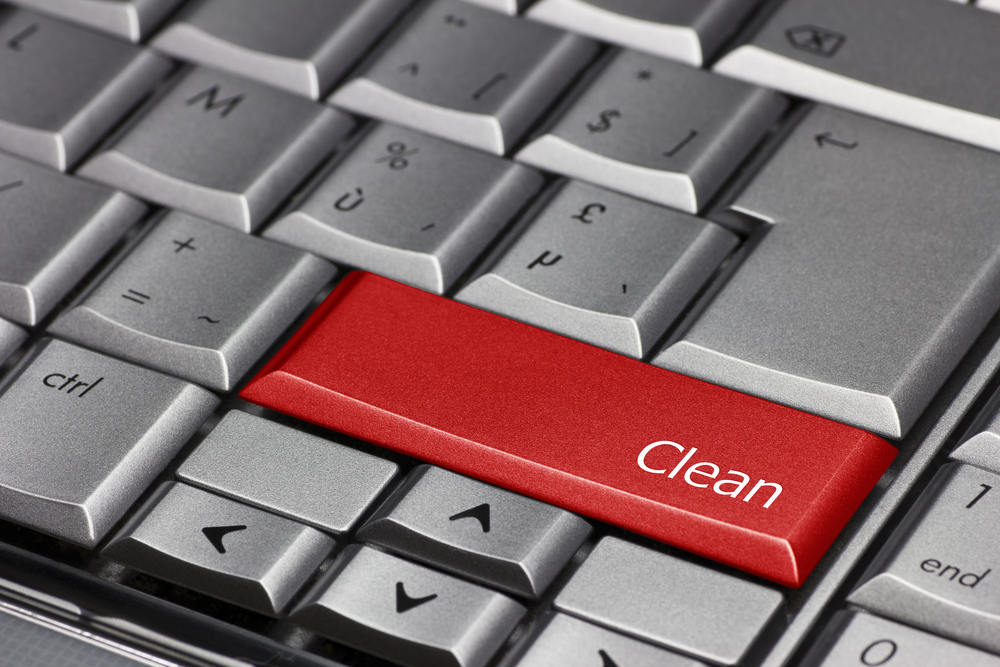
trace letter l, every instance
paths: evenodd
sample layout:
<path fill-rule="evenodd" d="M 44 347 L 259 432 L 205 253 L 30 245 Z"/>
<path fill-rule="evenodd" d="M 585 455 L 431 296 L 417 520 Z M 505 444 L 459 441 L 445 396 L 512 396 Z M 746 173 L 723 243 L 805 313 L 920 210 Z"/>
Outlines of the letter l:
<path fill-rule="evenodd" d="M 676 474 L 680 471 L 698 449 L 697 447 L 692 447 L 685 455 L 677 465 L 668 476 L 668 478 L 674 478 Z"/>

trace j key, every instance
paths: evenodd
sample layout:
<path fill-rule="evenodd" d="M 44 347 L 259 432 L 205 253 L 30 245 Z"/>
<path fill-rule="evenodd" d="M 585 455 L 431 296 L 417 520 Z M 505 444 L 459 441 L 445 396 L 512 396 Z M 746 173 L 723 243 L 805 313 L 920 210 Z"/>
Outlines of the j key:
<path fill-rule="evenodd" d="M 686 66 L 631 51 L 621 51 L 552 129 L 518 152 L 516 160 L 692 213 L 699 211 L 788 105 L 786 99 L 777 93 Z"/>
<path fill-rule="evenodd" d="M 447 291 L 504 226 L 545 183 L 541 175 L 534 170 L 488 154 L 394 126 L 380 125 L 294 210 L 266 229 L 263 236 L 292 245 L 348 265 L 355 266 L 437 293 Z"/>
<path fill-rule="evenodd" d="M 0 11 L 0 89 L 7 91 L 0 99 L 0 149 L 64 171 L 71 167 L 143 97 L 168 73 L 172 66 L 169 60 L 152 52 L 110 37 L 23 10 Z"/>
<path fill-rule="evenodd" d="M 145 115 L 111 146 L 96 155 L 80 168 L 79 174 L 109 184 L 161 204 L 183 210 L 248 232 L 256 228 L 350 130 L 354 124 L 347 115 L 261 84 L 203 68 L 195 68 L 185 72 Z"/>
<path fill-rule="evenodd" d="M 1000 652 L 1000 476 L 960 464 L 949 464 L 942 469 L 880 557 L 871 567 L 869 578 L 848 596 L 851 603 L 885 616 L 994 652 Z"/>
<path fill-rule="evenodd" d="M 526 609 L 506 596 L 369 548 L 353 545 L 348 547 L 293 614 L 293 620 L 305 627 L 337 641 L 412 667 L 483 667 L 511 632 Z"/>
<path fill-rule="evenodd" d="M 0 398 L 0 459 L 5 463 L 0 469 L 1 517 L 90 549 L 98 543 L 218 404 L 216 396 L 194 385 L 59 341 L 48 341 Z"/>
<path fill-rule="evenodd" d="M 575 515 L 537 501 L 431 466 L 421 466 L 412 472 L 406 482 L 358 533 L 358 538 L 524 597 L 538 598 L 592 531 L 589 524 Z"/>
<path fill-rule="evenodd" d="M 958 664 L 967 667 L 1000 667 L 1000 658 L 897 623 L 864 613 L 842 612 L 834 621 L 824 640 L 817 644 L 825 649 L 822 654 L 813 654 L 803 663 L 804 667 L 859 667 L 866 666 L 905 667 L 911 665 L 919 665 L 923 667 L 953 667 Z"/>
<path fill-rule="evenodd" d="M 370 274 L 349 274 L 241 394 L 245 399 L 567 509 L 639 532 L 790 586 L 799 586 L 897 453 L 891 445 L 862 431 L 670 372 Z"/>
<path fill-rule="evenodd" d="M 20 328 L 0 318 L 0 364 L 2 364 L 20 345 L 27 337 L 27 333 Z"/>
<path fill-rule="evenodd" d="M 166 580 L 268 615 L 278 615 L 334 547 L 334 540 L 314 529 L 277 516 L 182 484 L 166 483 L 160 487 L 137 514 L 131 518 L 102 553 L 106 557 Z"/>
<path fill-rule="evenodd" d="M 152 47 L 182 60 L 192 61 L 268 84 L 315 100 L 325 93 L 381 34 L 403 9 L 409 5 L 411 0 L 283 0 L 279 2 L 246 2 L 242 0 L 200 0 L 190 4 L 166 27 L 150 41 Z"/>
<path fill-rule="evenodd" d="M 738 242 L 737 237 L 719 225 L 577 182 L 568 182 L 492 269 L 460 291 L 458 300 L 633 357 L 643 357 Z"/>
<path fill-rule="evenodd" d="M 396 464 L 258 417 L 234 410 L 229 412 L 177 471 L 178 479 L 312 526 L 335 535 L 348 531 L 399 471 Z"/>
<path fill-rule="evenodd" d="M 784 600 L 778 591 L 607 536 L 597 546 L 556 599 L 555 608 L 598 624 L 720 665 L 741 665 L 755 646 L 770 630 L 783 624 Z M 726 632 L 719 632 L 720 619 L 725 619 Z"/>
<path fill-rule="evenodd" d="M 0 315 L 28 326 L 37 325 L 67 293 L 105 254 L 126 230 L 146 212 L 146 206 L 129 196 L 83 180 L 61 174 L 0 153 L 0 235 L 3 239 L 0 249 Z"/>
<path fill-rule="evenodd" d="M 995 175 L 1000 167 L 999 155 L 828 107 L 816 107 L 802 120 L 768 164 L 730 206 L 730 210 L 775 224 L 682 340 L 664 350 L 653 363 L 898 439 L 909 429 L 1000 304 L 1000 228 L 991 221 L 1000 201 Z M 893 197 L 885 196 L 887 174 L 891 178 Z M 962 192 L 960 199 L 945 194 Z"/>
<path fill-rule="evenodd" d="M 1000 409 L 995 408 L 995 412 L 981 424 L 975 425 L 971 431 L 972 435 L 953 451 L 950 457 L 951 459 L 963 462 L 1000 474 Z"/>
<path fill-rule="evenodd" d="M 458 0 L 434 0 L 379 58 L 358 76 L 336 90 L 328 100 L 338 107 L 416 129 L 502 156 L 518 141 L 562 90 L 597 52 L 598 45 L 590 40 L 529 21 L 511 17 Z"/>
<path fill-rule="evenodd" d="M 12 4 L 17 4 L 37 9 L 69 21 L 107 32 L 132 42 L 138 42 L 146 38 L 173 9 L 180 5 L 183 0 L 13 0 Z"/>
<path fill-rule="evenodd" d="M 335 273 L 335 267 L 315 257 L 177 212 L 170 212 L 95 290 L 62 316 L 49 328 L 53 333 L 96 349 L 192 380 L 212 389 L 229 391 Z"/>
<path fill-rule="evenodd" d="M 700 67 L 710 58 L 760 0 L 626 0 L 539 0 L 526 12 L 529 18 L 547 23 L 608 42 Z"/>
<path fill-rule="evenodd" d="M 785 2 L 750 42 L 725 55 L 714 67 L 715 71 L 769 87 L 995 150 L 1000 150 L 1000 102 L 992 68 L 980 66 L 1000 60 L 1000 16 L 937 0 L 792 0 Z M 927 39 L 932 33 L 935 48 L 927 48 Z"/>
<path fill-rule="evenodd" d="M 564 614 L 550 614 L 542 616 L 537 634 L 531 641 L 526 652 L 516 663 L 518 667 L 548 667 L 554 665 L 580 665 L 598 667 L 624 666 L 629 667 L 705 667 L 703 663 L 601 628 Z"/>

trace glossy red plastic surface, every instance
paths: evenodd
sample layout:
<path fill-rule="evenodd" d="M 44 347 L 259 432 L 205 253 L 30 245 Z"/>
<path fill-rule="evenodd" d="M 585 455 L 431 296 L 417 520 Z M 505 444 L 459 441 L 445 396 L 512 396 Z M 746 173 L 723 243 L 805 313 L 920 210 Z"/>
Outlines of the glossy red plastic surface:
<path fill-rule="evenodd" d="M 240 394 L 244 399 L 683 548 L 787 586 L 800 586 L 897 453 L 889 443 L 864 431 L 674 373 L 366 273 L 349 274 L 288 343 Z"/>

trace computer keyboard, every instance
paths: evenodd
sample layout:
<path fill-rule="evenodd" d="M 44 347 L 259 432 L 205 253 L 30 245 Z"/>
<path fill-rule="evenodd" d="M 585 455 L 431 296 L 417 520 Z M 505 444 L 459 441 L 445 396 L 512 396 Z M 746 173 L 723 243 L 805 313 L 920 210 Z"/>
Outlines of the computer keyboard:
<path fill-rule="evenodd" d="M 985 0 L 567 0 L 21 0 L 0 5 L 0 564 L 0 665 L 538 667 L 543 665 L 797 667 L 1000 665 L 1000 375 L 1000 205 L 996 69 L 1000 8 Z"/>

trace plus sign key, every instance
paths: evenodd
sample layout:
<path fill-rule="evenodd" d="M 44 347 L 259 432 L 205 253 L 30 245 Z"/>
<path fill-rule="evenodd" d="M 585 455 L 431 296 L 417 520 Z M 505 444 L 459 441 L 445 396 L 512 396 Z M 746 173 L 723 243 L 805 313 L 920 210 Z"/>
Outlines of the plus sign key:
<path fill-rule="evenodd" d="M 56 321 L 50 330 L 64 338 L 194 381 L 215 390 L 228 391 L 335 273 L 334 266 L 311 255 L 240 233 L 175 211 L 162 219 L 123 262 L 93 291 Z"/>

